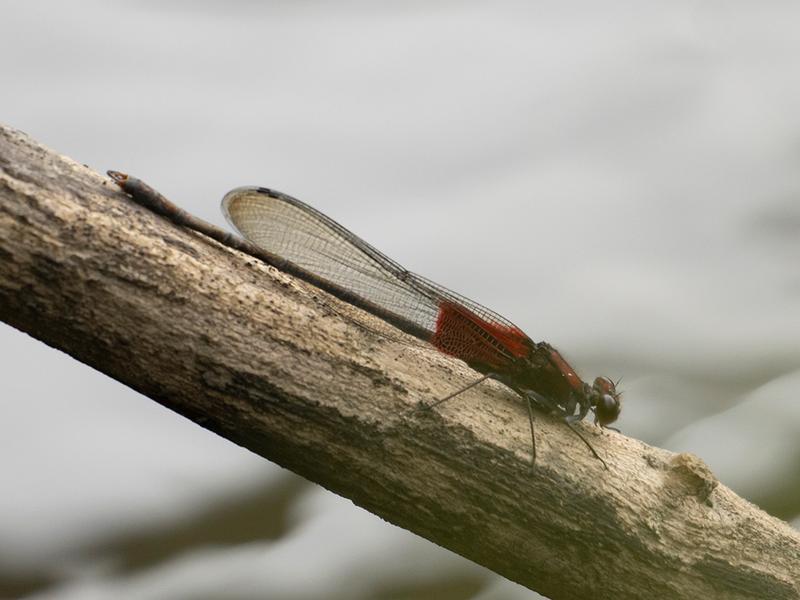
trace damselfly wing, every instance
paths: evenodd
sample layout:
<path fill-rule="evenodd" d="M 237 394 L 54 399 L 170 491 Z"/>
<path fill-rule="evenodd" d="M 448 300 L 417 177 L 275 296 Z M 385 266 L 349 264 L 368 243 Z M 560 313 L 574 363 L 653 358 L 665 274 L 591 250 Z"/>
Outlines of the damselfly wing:
<path fill-rule="evenodd" d="M 511 362 L 527 355 L 535 345 L 517 326 L 498 314 L 433 282 L 411 272 L 327 216 L 301 201 L 265 188 L 242 187 L 229 192 L 222 201 L 222 209 L 229 223 L 247 239 L 261 247 L 336 285 L 349 290 L 368 301 L 389 311 L 399 319 L 417 325 L 419 337 L 444 352 L 470 363 L 501 370 Z"/>

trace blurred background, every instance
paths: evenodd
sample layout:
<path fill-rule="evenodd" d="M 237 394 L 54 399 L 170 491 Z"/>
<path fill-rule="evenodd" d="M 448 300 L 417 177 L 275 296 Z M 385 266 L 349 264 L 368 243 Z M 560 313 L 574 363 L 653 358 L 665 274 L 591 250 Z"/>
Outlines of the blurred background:
<path fill-rule="evenodd" d="M 102 173 L 110 167 L 140 176 L 185 208 L 222 226 L 219 201 L 228 189 L 249 184 L 273 187 L 308 201 L 408 267 L 499 311 L 537 339 L 554 343 L 586 378 L 601 373 L 623 378 L 622 431 L 654 445 L 699 454 L 724 483 L 775 515 L 800 527 L 800 75 L 800 4 L 789 2 L 451 2 L 431 3 L 195 1 L 163 0 L 156 2 L 3 2 L 1 121 Z M 0 323 L 0 597 L 71 599 L 204 599 L 537 598 L 535 594 L 394 526 L 220 438 L 38 341 Z"/>

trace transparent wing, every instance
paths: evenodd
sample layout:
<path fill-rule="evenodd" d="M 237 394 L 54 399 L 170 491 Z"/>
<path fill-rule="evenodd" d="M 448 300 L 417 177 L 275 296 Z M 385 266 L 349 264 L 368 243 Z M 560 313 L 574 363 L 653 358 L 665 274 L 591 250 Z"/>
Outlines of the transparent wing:
<path fill-rule="evenodd" d="M 229 223 L 247 239 L 266 250 L 290 261 L 323 279 L 350 290 L 365 299 L 425 329 L 433 339 L 442 324 L 442 306 L 456 307 L 464 314 L 474 315 L 479 328 L 517 334 L 528 339 L 513 323 L 490 310 L 439 285 L 409 271 L 336 222 L 307 204 L 279 192 L 265 188 L 243 187 L 228 192 L 222 202 L 222 209 Z M 502 353 L 502 340 L 488 340 Z"/>

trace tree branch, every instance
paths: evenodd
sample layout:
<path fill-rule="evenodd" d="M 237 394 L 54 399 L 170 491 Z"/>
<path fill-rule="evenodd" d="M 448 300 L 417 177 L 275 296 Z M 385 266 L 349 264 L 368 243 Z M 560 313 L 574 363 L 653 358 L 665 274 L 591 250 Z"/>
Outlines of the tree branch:
<path fill-rule="evenodd" d="M 436 410 L 407 414 L 418 402 L 439 398 L 477 376 L 461 362 L 428 350 L 385 339 L 358 327 L 329 308 L 337 303 L 322 292 L 198 234 L 177 227 L 134 204 L 104 177 L 35 143 L 15 130 L 0 127 L 0 318 L 229 439 L 344 496 L 380 516 L 553 598 L 630 598 L 653 597 L 800 598 L 800 535 L 721 486 L 703 463 L 691 455 L 671 453 L 586 424 L 580 427 L 611 466 L 608 472 L 563 424 L 537 414 L 538 463 L 530 474 L 527 409 L 513 393 L 496 383 L 485 383 Z"/>

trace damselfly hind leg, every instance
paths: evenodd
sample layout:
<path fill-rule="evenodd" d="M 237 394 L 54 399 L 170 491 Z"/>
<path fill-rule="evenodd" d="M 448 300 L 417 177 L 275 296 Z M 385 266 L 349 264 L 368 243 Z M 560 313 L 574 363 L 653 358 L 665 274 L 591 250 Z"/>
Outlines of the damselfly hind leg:
<path fill-rule="evenodd" d="M 527 394 L 525 398 L 528 411 L 531 439 L 531 447 L 532 455 L 531 453 L 530 472 L 533 473 L 535 469 L 536 457 L 536 445 L 535 436 L 534 415 L 532 402 L 529 396 Z"/>
<path fill-rule="evenodd" d="M 564 421 L 570 428 L 584 443 L 590 450 L 596 459 L 597 458 L 601 462 L 606 470 L 610 470 L 607 464 L 583 435 L 576 426 L 576 422 L 582 419 L 577 415 L 569 415 L 564 417 Z"/>
<path fill-rule="evenodd" d="M 423 410 L 429 410 L 455 397 L 488 379 L 496 376 L 493 373 L 489 373 L 448 395 L 429 404 L 427 404 L 420 402 L 418 406 L 411 410 L 410 412 L 417 412 Z"/>
<path fill-rule="evenodd" d="M 548 402 L 544 397 L 532 391 L 526 391 L 514 390 L 525 398 L 526 404 L 528 411 L 531 439 L 531 457 L 530 470 L 533 471 L 535 466 L 536 456 L 535 428 L 534 423 L 534 409 L 533 405 L 534 401 L 543 407 L 551 407 L 552 403 Z M 480 378 L 448 395 L 429 404 L 421 403 L 409 412 L 413 413 L 424 410 L 429 410 L 451 399 L 489 379 L 499 379 L 499 376 L 493 373 L 487 373 Z"/>

